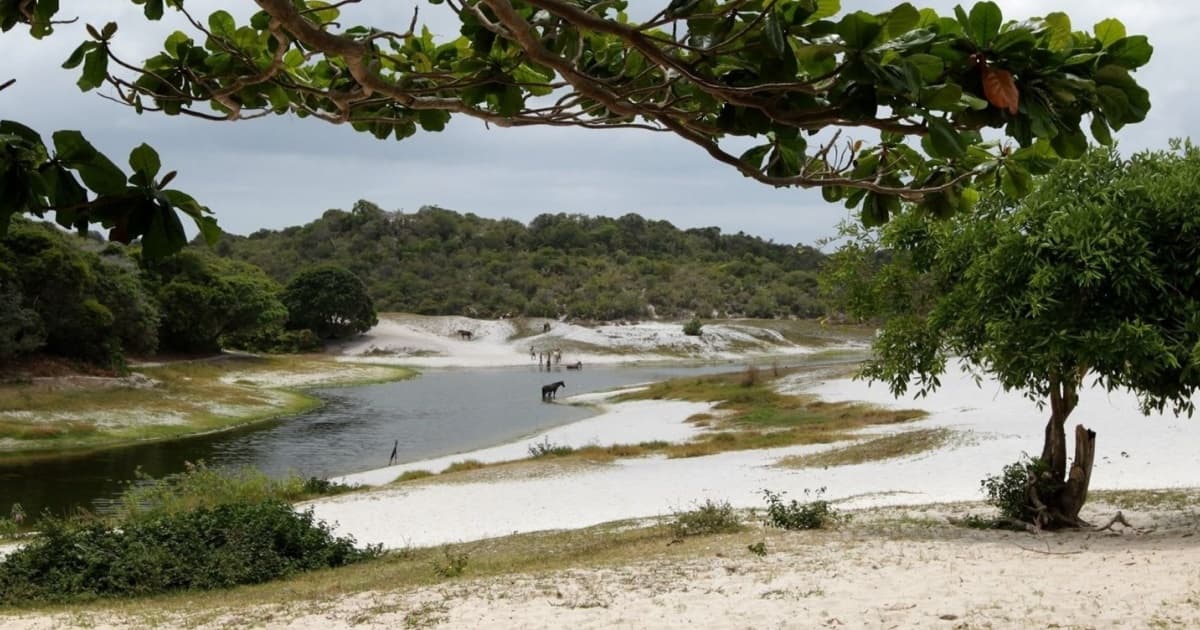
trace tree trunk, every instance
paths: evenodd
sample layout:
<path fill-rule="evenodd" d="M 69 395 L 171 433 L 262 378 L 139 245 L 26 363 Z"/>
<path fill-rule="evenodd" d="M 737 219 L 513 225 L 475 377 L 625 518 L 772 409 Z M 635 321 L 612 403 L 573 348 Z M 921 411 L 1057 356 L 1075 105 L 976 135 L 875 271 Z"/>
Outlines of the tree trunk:
<path fill-rule="evenodd" d="M 1065 424 L 1067 418 L 1077 405 L 1077 384 L 1072 378 L 1065 382 L 1054 379 L 1051 390 L 1051 415 L 1045 428 L 1045 440 L 1041 460 L 1047 468 L 1037 479 L 1031 474 L 1027 487 L 1030 509 L 1036 527 L 1047 529 L 1087 526 L 1078 516 L 1087 497 L 1094 457 L 1096 433 L 1078 424 L 1075 430 L 1075 455 L 1068 474 L 1066 453 Z"/>

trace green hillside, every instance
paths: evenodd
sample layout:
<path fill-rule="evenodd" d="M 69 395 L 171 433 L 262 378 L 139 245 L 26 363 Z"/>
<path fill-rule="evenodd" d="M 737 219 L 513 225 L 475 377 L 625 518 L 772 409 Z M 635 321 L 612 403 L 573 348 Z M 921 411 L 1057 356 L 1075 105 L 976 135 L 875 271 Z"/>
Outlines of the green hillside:
<path fill-rule="evenodd" d="M 254 263 L 280 282 L 287 282 L 299 269 L 328 262 L 351 270 L 364 281 L 378 310 L 491 317 L 526 315 L 604 320 L 647 317 L 722 316 L 778 317 L 819 315 L 815 271 L 825 256 L 811 247 L 779 244 L 744 234 L 722 234 L 717 227 L 681 230 L 669 223 L 627 214 L 617 219 L 570 214 L 542 214 L 527 225 L 511 219 L 495 220 L 428 206 L 414 213 L 387 212 L 367 201 L 358 201 L 351 211 L 330 210 L 314 222 L 277 231 L 263 229 L 246 237 L 226 235 L 216 248 L 219 255 Z"/>

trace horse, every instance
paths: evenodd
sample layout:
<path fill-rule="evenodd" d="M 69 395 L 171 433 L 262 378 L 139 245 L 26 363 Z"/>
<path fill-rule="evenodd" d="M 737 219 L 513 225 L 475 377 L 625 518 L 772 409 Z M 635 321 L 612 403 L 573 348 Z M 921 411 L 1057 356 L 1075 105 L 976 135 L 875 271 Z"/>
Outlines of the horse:
<path fill-rule="evenodd" d="M 577 360 L 575 364 L 567 364 L 565 369 L 572 370 L 582 370 L 582 362 Z"/>
<path fill-rule="evenodd" d="M 554 383 L 542 386 L 542 400 L 545 401 L 555 399 L 557 390 L 566 386 L 562 380 Z"/>
<path fill-rule="evenodd" d="M 468 341 L 472 339 L 473 335 L 472 331 L 468 330 L 458 330 L 457 333 L 461 339 L 468 340 Z"/>

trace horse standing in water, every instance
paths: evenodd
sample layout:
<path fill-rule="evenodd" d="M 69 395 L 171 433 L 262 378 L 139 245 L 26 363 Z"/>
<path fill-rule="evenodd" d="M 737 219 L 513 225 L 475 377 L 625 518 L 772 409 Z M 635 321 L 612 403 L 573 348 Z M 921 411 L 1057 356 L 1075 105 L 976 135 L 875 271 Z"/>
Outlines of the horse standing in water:
<path fill-rule="evenodd" d="M 542 386 L 542 400 L 545 401 L 555 399 L 557 390 L 566 386 L 562 380 L 554 383 Z"/>

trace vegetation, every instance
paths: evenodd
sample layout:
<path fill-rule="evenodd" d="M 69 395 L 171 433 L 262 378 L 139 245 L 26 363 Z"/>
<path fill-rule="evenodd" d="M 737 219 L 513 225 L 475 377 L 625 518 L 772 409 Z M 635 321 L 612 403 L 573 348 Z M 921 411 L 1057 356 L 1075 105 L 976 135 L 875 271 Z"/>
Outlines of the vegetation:
<path fill-rule="evenodd" d="M 377 310 L 437 315 L 567 317 L 592 320 L 725 314 L 772 318 L 782 316 L 812 317 L 824 311 L 817 297 L 816 269 L 825 256 L 811 247 L 776 244 L 740 233 L 728 236 L 716 228 L 680 230 L 665 221 L 652 221 L 631 213 L 617 219 L 544 213 L 526 225 L 510 219 L 495 220 L 428 206 L 411 214 L 386 212 L 368 201 L 358 201 L 350 211 L 331 210 L 309 224 L 277 231 L 261 230 L 245 238 L 226 235 L 215 250 L 219 254 L 255 264 L 280 282 L 289 282 L 296 269 L 320 265 L 341 266 L 362 280 Z M 770 295 L 772 308 L 747 309 L 755 293 Z"/>
<path fill-rule="evenodd" d="M 335 538 L 324 523 L 315 522 L 310 511 L 297 513 L 288 503 L 274 500 L 204 507 L 151 519 L 110 523 L 87 516 L 66 520 L 43 518 L 39 535 L 0 561 L 0 606 L 41 602 L 57 602 L 104 597 L 129 597 L 179 590 L 201 590 L 264 582 L 317 568 L 341 566 L 378 555 L 378 549 L 356 549 L 352 538 Z"/>
<path fill-rule="evenodd" d="M 702 333 L 702 323 L 698 317 L 694 317 L 683 325 L 683 334 L 691 336 L 700 336 Z"/>
<path fill-rule="evenodd" d="M 776 493 L 766 489 L 762 491 L 767 504 L 766 525 L 787 530 L 803 530 L 822 529 L 837 524 L 848 517 L 841 514 L 826 501 L 820 499 L 826 489 L 821 488 L 814 492 L 804 491 L 805 496 L 814 495 L 813 501 L 800 502 L 795 499 L 785 503 L 783 499 L 784 493 Z"/>
<path fill-rule="evenodd" d="M 124 494 L 119 512 L 106 518 L 83 514 L 69 518 L 43 517 L 36 536 L 0 562 L 0 606 L 146 595 L 179 590 L 200 590 L 266 582 L 311 569 L 341 566 L 380 555 L 379 548 L 357 549 L 352 538 L 334 538 L 326 524 L 314 520 L 311 512 L 296 512 L 289 503 L 313 491 L 342 492 L 344 487 L 295 478 L 272 480 L 253 470 L 217 471 L 201 465 L 190 466 L 185 473 L 161 480 L 142 480 Z"/>
<path fill-rule="evenodd" d="M 80 44 L 63 66 L 78 69 L 83 92 L 109 84 L 134 109 L 226 121 L 289 114 L 337 123 L 385 139 L 444 129 L 454 114 L 506 126 L 541 125 L 647 129 L 675 135 L 743 175 L 772 186 L 822 187 L 826 198 L 860 210 L 864 224 L 879 224 L 900 211 L 902 198 L 939 217 L 970 209 L 975 183 L 1004 178 L 1019 188 L 1058 157 L 1078 158 L 1087 148 L 1081 121 L 1089 115 L 1092 137 L 1107 143 L 1111 130 L 1144 120 L 1150 99 L 1129 73 L 1149 62 L 1153 47 L 1115 20 L 1103 20 L 1090 32 L 1074 31 L 1066 14 L 1006 23 L 997 4 L 983 1 L 947 17 L 903 3 L 879 13 L 840 12 L 840 2 L 801 0 L 759 3 L 724 0 L 666 3 L 660 12 L 640 6 L 630 15 L 627 1 L 580 4 L 566 0 L 485 0 L 456 10 L 463 26 L 457 36 L 440 41 L 415 21 L 407 33 L 343 18 L 336 2 L 259 0 L 259 11 L 241 23 L 225 10 L 188 18 L 195 30 L 170 34 L 161 52 L 141 63 L 122 58 L 117 23 L 88 27 L 90 39 Z M 185 237 L 176 209 L 195 219 L 207 239 L 216 233 L 206 209 L 181 192 L 166 188 L 175 173 L 160 176 L 159 158 L 144 144 L 130 153 L 130 177 L 72 130 L 53 133 L 53 154 L 35 131 L 9 121 L 0 132 L 5 194 L 0 197 L 0 232 L 14 213 L 55 213 L 60 224 L 82 230 L 101 223 L 117 241 L 141 237 L 151 258 L 178 250 Z M 26 27 L 35 39 L 49 36 L 60 19 L 58 0 L 0 3 L 0 28 Z M 179 0 L 136 0 L 149 20 L 161 20 L 165 8 L 186 11 Z M 1003 130 L 1020 148 L 984 141 L 984 128 Z M 842 138 L 842 131 L 864 128 L 879 142 Z"/>
<path fill-rule="evenodd" d="M 378 322 L 372 301 L 360 279 L 344 268 L 331 265 L 326 265 L 300 271 L 288 283 L 281 298 L 288 311 L 287 326 L 295 330 L 309 330 L 321 339 L 344 339 L 366 332 Z"/>
<path fill-rule="evenodd" d="M 935 389 L 951 355 L 1050 408 L 1040 460 L 1045 472 L 1029 479 L 1028 507 L 1018 511 L 1041 527 L 1077 526 L 1089 485 L 1096 435 L 1079 424 L 1075 431 L 1075 455 L 1069 469 L 1065 426 L 1088 377 L 1109 390 L 1125 387 L 1138 395 L 1145 412 L 1171 407 L 1177 412 L 1192 412 L 1192 396 L 1200 385 L 1200 288 L 1195 244 L 1200 238 L 1200 150 L 1188 143 L 1174 143 L 1170 151 L 1146 152 L 1124 160 L 1115 151 L 1097 149 L 1080 162 L 1064 163 L 1038 183 L 1034 192 L 1019 202 L 1002 188 L 988 193 L 974 211 L 956 220 L 932 223 L 903 218 L 890 224 L 877 235 L 861 232 L 833 258 L 826 281 L 837 304 L 852 316 L 879 318 L 885 321 L 863 375 L 887 382 L 897 395 L 914 383 L 919 394 Z"/>
<path fill-rule="evenodd" d="M 686 537 L 735 532 L 742 528 L 740 520 L 731 505 L 726 501 L 716 502 L 711 499 L 707 499 L 701 504 L 696 505 L 693 509 L 685 511 L 676 511 L 670 523 L 671 530 L 678 540 Z"/>
<path fill-rule="evenodd" d="M 1000 474 L 987 477 L 980 482 L 981 488 L 986 497 L 987 503 L 998 509 L 1003 518 L 1026 522 L 1034 522 L 1037 516 L 1036 510 L 1030 503 L 1029 493 L 1030 486 L 1046 482 L 1047 464 L 1042 460 L 1025 456 L 1021 460 L 1005 466 Z M 1041 493 L 1048 494 L 1054 490 L 1051 488 L 1041 488 Z"/>
<path fill-rule="evenodd" d="M 870 439 L 848 446 L 811 454 L 787 457 L 780 461 L 781 466 L 797 468 L 811 468 L 852 465 L 870 462 L 911 456 L 939 449 L 948 443 L 955 433 L 950 429 L 918 429 Z"/>

